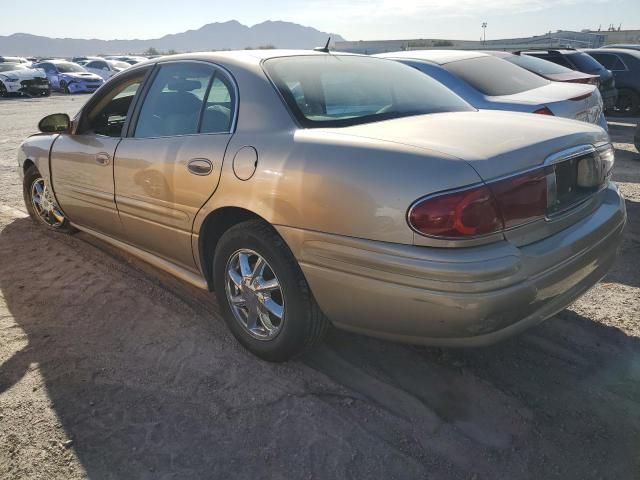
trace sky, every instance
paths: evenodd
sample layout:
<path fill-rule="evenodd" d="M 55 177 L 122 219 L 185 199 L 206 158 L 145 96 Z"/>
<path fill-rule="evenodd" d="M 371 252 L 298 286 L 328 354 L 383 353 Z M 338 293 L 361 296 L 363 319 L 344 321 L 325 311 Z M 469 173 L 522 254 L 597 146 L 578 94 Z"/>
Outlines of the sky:
<path fill-rule="evenodd" d="M 205 24 L 235 19 L 248 26 L 268 20 L 286 20 L 313 27 L 326 32 L 338 33 L 349 40 L 427 38 L 480 39 L 482 22 L 487 22 L 487 39 L 526 36 L 562 29 L 573 30 L 607 28 L 612 22 L 617 27 L 621 22 L 623 29 L 640 29 L 640 0 L 365 0 L 340 1 L 330 0 L 311 0 L 303 1 L 281 0 L 239 0 L 234 2 L 210 0 L 184 0 L 168 2 L 157 0 L 110 0 L 106 2 L 94 2 L 85 7 L 71 4 L 62 10 L 52 5 L 41 9 L 25 8 L 22 2 L 6 1 L 0 10 L 0 34 L 25 33 L 55 37 L 114 39 L 149 39 L 200 27 Z"/>

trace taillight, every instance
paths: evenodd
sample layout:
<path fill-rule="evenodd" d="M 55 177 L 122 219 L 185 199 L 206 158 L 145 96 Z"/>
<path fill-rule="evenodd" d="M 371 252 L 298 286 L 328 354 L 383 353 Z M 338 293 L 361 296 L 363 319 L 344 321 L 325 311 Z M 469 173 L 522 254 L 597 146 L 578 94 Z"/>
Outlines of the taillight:
<path fill-rule="evenodd" d="M 408 217 L 410 226 L 418 232 L 428 236 L 455 238 L 473 237 L 502 230 L 503 225 L 498 209 L 492 194 L 488 187 L 483 185 L 465 190 L 447 193 L 430 197 L 418 202 L 410 209 Z"/>
<path fill-rule="evenodd" d="M 528 222 L 545 216 L 547 207 L 547 173 L 543 169 L 497 181 L 488 185 L 495 197 L 503 219 L 504 227 L 508 228 Z"/>
<path fill-rule="evenodd" d="M 544 169 L 511 177 L 468 189 L 432 196 L 418 202 L 411 207 L 408 217 L 410 226 L 418 232 L 427 236 L 459 239 L 479 236 L 502 231 L 507 228 L 526 223 L 545 216 L 547 205 L 547 175 Z"/>
<path fill-rule="evenodd" d="M 547 107 L 546 106 L 536 110 L 532 113 L 537 114 L 538 114 L 554 116 L 553 112 Z"/>
<path fill-rule="evenodd" d="M 584 100 L 590 97 L 591 95 L 591 93 L 587 93 L 587 94 L 582 95 L 568 99 L 571 101 L 579 101 Z"/>
<path fill-rule="evenodd" d="M 588 77 L 569 80 L 566 82 L 570 83 L 589 84 L 599 86 L 600 82 L 599 77 L 595 76 L 593 77 Z"/>

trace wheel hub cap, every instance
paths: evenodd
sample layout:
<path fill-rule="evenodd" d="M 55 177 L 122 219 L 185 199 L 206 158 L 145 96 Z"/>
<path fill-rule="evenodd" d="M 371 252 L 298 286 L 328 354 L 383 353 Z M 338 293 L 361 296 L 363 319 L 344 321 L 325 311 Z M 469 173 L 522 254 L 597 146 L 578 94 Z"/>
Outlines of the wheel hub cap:
<path fill-rule="evenodd" d="M 38 178 L 32 183 L 31 190 L 31 198 L 32 204 L 37 215 L 40 220 L 50 226 L 54 227 L 58 227 L 62 225 L 65 219 L 65 218 L 52 196 L 43 178 Z"/>
<path fill-rule="evenodd" d="M 279 282 L 273 270 L 263 257 L 254 251 L 245 248 L 234 253 L 227 262 L 225 287 L 228 300 L 235 318 L 250 335 L 260 340 L 270 340 L 276 337 L 281 330 L 285 311 L 283 293 Z"/>

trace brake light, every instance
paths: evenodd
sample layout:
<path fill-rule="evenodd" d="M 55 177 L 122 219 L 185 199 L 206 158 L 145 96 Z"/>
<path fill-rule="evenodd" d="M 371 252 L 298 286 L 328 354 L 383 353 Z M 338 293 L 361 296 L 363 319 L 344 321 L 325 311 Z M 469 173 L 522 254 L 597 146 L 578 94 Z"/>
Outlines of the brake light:
<path fill-rule="evenodd" d="M 497 181 L 489 184 L 490 188 L 496 199 L 500 210 L 505 228 L 516 226 L 545 216 L 547 207 L 547 173 L 543 169 Z"/>
<path fill-rule="evenodd" d="M 599 81 L 599 77 L 587 77 L 585 78 L 581 78 L 569 80 L 568 83 L 589 84 L 598 86 L 600 82 Z"/>
<path fill-rule="evenodd" d="M 423 200 L 414 205 L 409 212 L 408 218 L 410 226 L 418 232 L 428 236 L 452 238 L 458 238 L 473 237 L 499 231 L 503 228 L 502 221 L 492 194 L 488 187 L 483 185 L 473 188 L 434 196 Z"/>
<path fill-rule="evenodd" d="M 546 106 L 536 110 L 532 113 L 537 114 L 538 114 L 554 116 L 553 112 L 547 107 Z"/>
<path fill-rule="evenodd" d="M 591 95 L 591 93 L 587 93 L 587 94 L 582 95 L 572 98 L 571 98 L 568 100 L 575 101 L 580 101 L 589 98 Z"/>
<path fill-rule="evenodd" d="M 511 177 L 468 189 L 432 196 L 418 202 L 409 211 L 408 220 L 411 227 L 418 232 L 425 235 L 435 237 L 461 239 L 494 233 L 544 217 L 547 209 L 547 173 L 543 168 L 532 172 Z"/>

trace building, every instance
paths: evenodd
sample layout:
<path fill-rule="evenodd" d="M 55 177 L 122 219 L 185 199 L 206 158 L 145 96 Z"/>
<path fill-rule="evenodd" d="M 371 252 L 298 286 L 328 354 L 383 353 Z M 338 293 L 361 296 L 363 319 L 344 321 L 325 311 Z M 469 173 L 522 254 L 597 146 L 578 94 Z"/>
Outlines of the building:
<path fill-rule="evenodd" d="M 543 35 L 528 37 L 479 41 L 444 39 L 418 39 L 396 40 L 354 41 L 335 42 L 335 50 L 340 51 L 364 54 L 372 54 L 399 51 L 422 49 L 468 49 L 479 50 L 483 49 L 498 50 L 518 50 L 536 48 L 595 48 L 614 43 L 640 43 L 640 30 L 602 31 L 587 31 L 578 32 L 570 31 L 563 31 L 549 32 Z"/>

